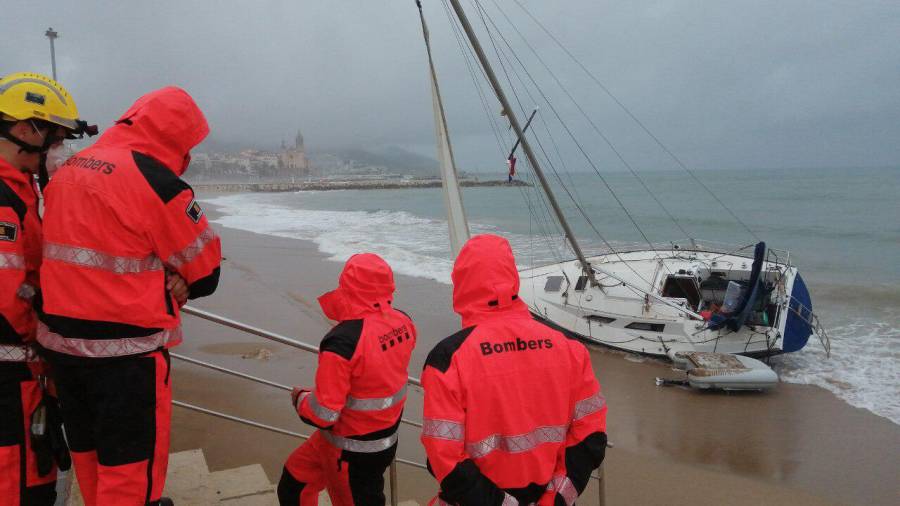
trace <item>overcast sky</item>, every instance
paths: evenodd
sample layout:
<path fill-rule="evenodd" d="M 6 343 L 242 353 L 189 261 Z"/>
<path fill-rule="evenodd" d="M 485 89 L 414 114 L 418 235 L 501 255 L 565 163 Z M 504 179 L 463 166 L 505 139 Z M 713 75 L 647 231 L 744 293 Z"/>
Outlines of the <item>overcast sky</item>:
<path fill-rule="evenodd" d="M 58 31 L 57 52 L 59 79 L 75 97 L 83 117 L 106 127 L 142 93 L 173 83 L 188 89 L 207 114 L 215 140 L 273 147 L 302 127 L 309 148 L 400 146 L 433 156 L 433 122 L 422 33 L 413 0 L 156 1 L 152 2 L 109 1 L 45 2 L 34 0 L 4 4 L 0 30 L 0 74 L 25 70 L 50 73 L 48 41 L 42 34 L 49 25 Z M 900 1 L 764 1 L 520 0 L 672 150 L 689 165 L 700 168 L 900 165 Z M 654 144 L 533 24 L 513 0 L 479 0 L 590 155 L 604 171 L 622 167 L 495 7 L 499 5 L 626 159 L 639 169 L 671 166 Z M 463 168 L 484 168 L 503 160 L 439 0 L 423 0 L 457 155 Z M 518 88 L 526 109 L 537 104 L 572 171 L 588 167 L 547 106 Z M 470 0 L 463 0 L 475 22 L 482 26 Z"/>

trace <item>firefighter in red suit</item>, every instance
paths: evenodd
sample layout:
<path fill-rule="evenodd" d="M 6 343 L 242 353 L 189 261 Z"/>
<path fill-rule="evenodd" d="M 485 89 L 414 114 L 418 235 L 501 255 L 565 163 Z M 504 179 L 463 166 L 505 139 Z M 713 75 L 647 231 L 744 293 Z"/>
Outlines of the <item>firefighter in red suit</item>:
<path fill-rule="evenodd" d="M 572 505 L 587 485 L 591 472 L 603 462 L 607 437 L 605 432 L 606 406 L 585 345 L 534 319 L 523 301 L 518 298 L 519 277 L 509 243 L 499 236 L 481 235 L 470 239 L 460 252 L 452 271 L 454 311 L 461 315 L 463 330 L 439 342 L 428 355 L 422 378 L 425 394 L 422 440 L 430 469 L 441 485 L 437 504 L 510 506 L 515 504 Z"/>
<path fill-rule="evenodd" d="M 211 295 L 217 287 L 221 260 L 221 242 L 208 223 L 189 185 L 180 178 L 189 164 L 190 152 L 210 131 L 201 110 L 184 90 L 170 86 L 140 97 L 94 145 L 67 159 L 46 190 L 42 278 L 43 294 L 37 333 L 42 352 L 54 367 L 63 418 L 79 485 L 87 506 L 172 504 L 162 496 L 168 459 L 171 407 L 171 374 L 168 350 L 182 340 L 179 306 L 187 299 Z"/>
<path fill-rule="evenodd" d="M 76 104 L 66 90 L 52 79 L 34 73 L 16 73 L 0 78 L 0 506 L 49 506 L 55 502 L 56 459 L 65 470 L 68 459 L 58 421 L 58 409 L 52 395 L 52 385 L 43 380 L 48 368 L 35 354 L 33 346 L 37 321 L 31 301 L 40 288 L 39 275 L 42 234 L 34 176 L 39 174 L 42 182 L 47 182 L 48 158 L 62 147 L 62 140 L 86 133 L 87 124 L 79 119 Z"/>
<path fill-rule="evenodd" d="M 292 397 L 296 410 L 303 421 L 320 429 L 288 457 L 278 488 L 278 495 L 281 506 L 315 505 L 320 491 L 326 489 L 334 505 L 383 505 L 385 501 L 383 473 L 394 458 L 397 446 L 397 432 L 406 398 L 409 362 L 416 340 L 416 331 L 412 320 L 404 313 L 391 307 L 395 285 L 389 264 L 375 254 L 365 253 L 351 256 L 340 275 L 339 288 L 320 297 L 319 302 L 326 317 L 339 322 L 322 340 L 314 390 L 295 388 Z"/>

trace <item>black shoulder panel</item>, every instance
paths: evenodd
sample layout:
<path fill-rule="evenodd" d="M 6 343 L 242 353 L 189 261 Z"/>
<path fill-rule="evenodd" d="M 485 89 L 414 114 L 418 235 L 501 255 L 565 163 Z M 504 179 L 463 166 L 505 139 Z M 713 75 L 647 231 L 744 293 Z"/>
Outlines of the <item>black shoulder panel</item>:
<path fill-rule="evenodd" d="M 364 320 L 360 319 L 344 321 L 335 326 L 323 339 L 320 345 L 320 352 L 329 351 L 335 353 L 348 360 L 350 360 L 355 352 L 356 348 L 361 336 Z"/>
<path fill-rule="evenodd" d="M 164 165 L 155 159 L 147 155 L 134 151 L 136 152 L 132 152 L 134 161 L 138 169 L 145 178 L 151 187 L 164 203 L 167 203 L 184 190 L 191 190 L 190 186 L 176 175 Z"/>
<path fill-rule="evenodd" d="M 24 224 L 24 218 L 27 211 L 27 204 L 10 188 L 6 182 L 0 179 L 0 207 L 11 207 L 19 218 L 20 224 Z"/>
<path fill-rule="evenodd" d="M 475 330 L 476 326 L 470 326 L 440 341 L 429 353 L 425 363 L 424 367 L 433 367 L 444 373 L 449 368 L 453 355 L 460 347 L 471 333 Z"/>

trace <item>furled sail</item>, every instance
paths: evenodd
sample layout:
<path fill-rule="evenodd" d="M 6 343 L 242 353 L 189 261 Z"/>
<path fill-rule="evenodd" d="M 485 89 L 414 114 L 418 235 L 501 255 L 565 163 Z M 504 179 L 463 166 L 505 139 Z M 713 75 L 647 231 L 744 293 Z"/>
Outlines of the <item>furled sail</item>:
<path fill-rule="evenodd" d="M 421 5 L 418 1 L 419 11 L 429 64 L 429 73 L 431 83 L 437 147 L 437 152 L 443 184 L 443 196 L 449 224 L 449 234 L 452 257 L 455 258 L 462 247 L 469 237 L 469 230 L 459 186 L 458 177 L 447 127 L 447 124 L 431 50 L 429 33 L 422 11 Z"/>

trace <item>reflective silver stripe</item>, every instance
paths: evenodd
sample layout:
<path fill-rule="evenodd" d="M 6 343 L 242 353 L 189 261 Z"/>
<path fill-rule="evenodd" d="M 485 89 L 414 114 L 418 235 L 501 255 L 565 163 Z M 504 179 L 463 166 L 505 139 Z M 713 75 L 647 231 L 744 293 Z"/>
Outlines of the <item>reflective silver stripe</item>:
<path fill-rule="evenodd" d="M 340 412 L 328 408 L 320 405 L 314 393 L 311 393 L 307 396 L 308 400 L 309 406 L 317 417 L 328 422 L 335 422 L 339 418 Z"/>
<path fill-rule="evenodd" d="M 38 322 L 37 337 L 39 343 L 44 347 L 53 351 L 81 357 L 109 357 L 130 355 L 149 352 L 170 345 L 178 344 L 182 339 L 182 331 L 180 326 L 173 329 L 166 329 L 147 336 L 116 339 L 88 339 L 68 338 L 53 332 L 42 322 Z"/>
<path fill-rule="evenodd" d="M 573 422 L 601 410 L 605 406 L 606 402 L 605 397 L 598 391 L 597 393 L 587 398 L 577 402 L 575 405 L 573 416 Z"/>
<path fill-rule="evenodd" d="M 37 361 L 37 356 L 32 348 L 24 345 L 0 345 L 0 362 L 32 362 Z"/>
<path fill-rule="evenodd" d="M 66 97 L 58 90 L 52 86 L 46 81 L 34 78 L 20 78 L 8 82 L 4 85 L 0 85 L 0 94 L 5 93 L 10 88 L 16 85 L 26 83 L 38 84 L 53 92 L 64 105 L 67 105 Z"/>
<path fill-rule="evenodd" d="M 0 253 L 0 269 L 8 269 L 25 270 L 25 261 L 24 256 L 18 254 L 10 253 Z"/>
<path fill-rule="evenodd" d="M 198 236 L 193 242 L 180 251 L 173 254 L 167 259 L 167 264 L 175 268 L 179 268 L 183 265 L 192 261 L 202 252 L 206 245 L 217 237 L 213 229 L 207 226 Z"/>
<path fill-rule="evenodd" d="M 578 492 L 574 485 L 568 477 L 564 475 L 559 475 L 554 477 L 547 486 L 547 490 L 555 492 L 564 499 L 567 506 L 573 506 L 578 497 Z"/>
<path fill-rule="evenodd" d="M 476 442 L 466 443 L 466 451 L 473 458 L 481 458 L 498 449 L 510 453 L 518 453 L 530 451 L 542 444 L 549 443 L 560 443 L 565 440 L 567 425 L 547 426 L 539 427 L 528 433 L 508 436 L 499 434 L 495 434 Z"/>
<path fill-rule="evenodd" d="M 346 438 L 333 434 L 329 431 L 325 430 L 320 430 L 321 435 L 334 446 L 340 449 L 358 453 L 374 453 L 386 450 L 398 442 L 398 433 L 396 432 L 390 436 L 385 438 L 374 440 L 365 441 Z"/>
<path fill-rule="evenodd" d="M 52 243 L 45 243 L 43 252 L 44 258 L 63 262 L 75 265 L 109 271 L 119 274 L 134 273 L 162 270 L 162 263 L 158 257 L 152 254 L 144 258 L 126 257 L 115 256 L 92 249 Z"/>
<path fill-rule="evenodd" d="M 405 398 L 407 391 L 407 387 L 405 384 L 400 390 L 391 396 L 383 398 L 357 398 L 350 396 L 347 397 L 345 408 L 357 411 L 377 411 L 389 408 L 395 405 Z"/>
<path fill-rule="evenodd" d="M 58 116 L 50 113 L 49 118 L 50 121 L 61 125 L 72 130 L 76 130 L 78 126 L 76 121 Z"/>
<path fill-rule="evenodd" d="M 423 418 L 423 436 L 426 437 L 455 441 L 464 441 L 464 425 L 460 423 L 451 421 L 437 419 Z"/>

